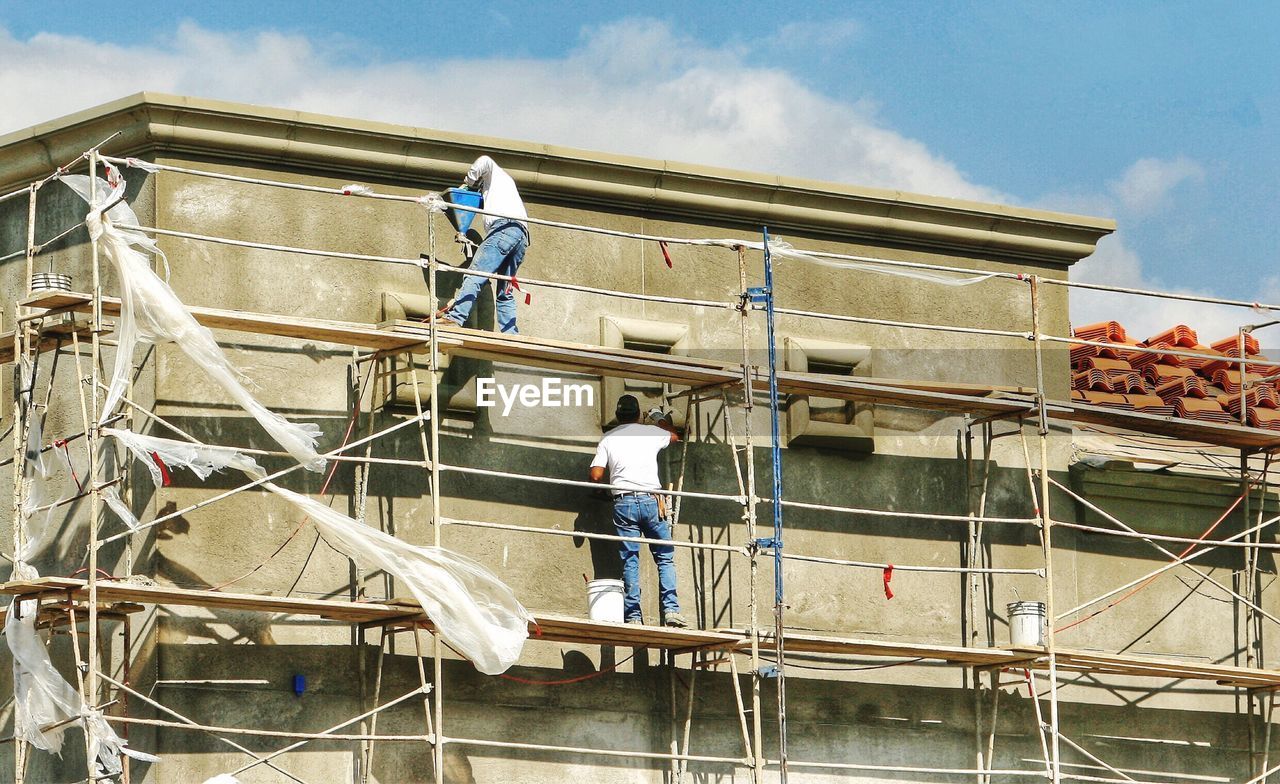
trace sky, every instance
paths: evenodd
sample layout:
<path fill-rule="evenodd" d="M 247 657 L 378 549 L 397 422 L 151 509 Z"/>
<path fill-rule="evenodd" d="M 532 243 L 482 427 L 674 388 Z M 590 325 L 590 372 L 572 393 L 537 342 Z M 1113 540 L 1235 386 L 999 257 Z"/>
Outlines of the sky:
<path fill-rule="evenodd" d="M 420 2 L 201 2 L 136 0 L 126 6 L 0 0 L 0 134 L 146 89 L 607 151 L 1115 218 L 1120 229 L 1071 272 L 1076 279 L 1280 304 L 1276 210 L 1280 192 L 1280 4 L 1257 2 L 857 2 L 594 2 L 445 4 Z M 1268 317 L 1251 310 L 1076 292 L 1071 309 L 1076 324 L 1117 317 L 1140 339 L 1182 321 L 1212 339 Z"/>

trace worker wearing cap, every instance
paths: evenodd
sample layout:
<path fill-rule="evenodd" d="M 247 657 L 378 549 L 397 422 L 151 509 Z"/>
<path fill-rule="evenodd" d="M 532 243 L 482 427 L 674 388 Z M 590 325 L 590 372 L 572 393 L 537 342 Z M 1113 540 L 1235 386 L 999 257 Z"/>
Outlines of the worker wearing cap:
<path fill-rule="evenodd" d="M 640 407 L 637 398 L 631 395 L 622 395 L 617 402 L 616 414 L 619 425 L 608 432 L 601 440 L 590 468 L 590 479 L 596 482 L 603 482 L 607 470 L 613 496 L 613 517 L 618 536 L 664 540 L 671 540 L 671 529 L 665 513 L 665 503 L 659 492 L 657 454 L 680 438 L 669 417 L 659 409 L 650 412 L 649 419 L 656 424 L 640 424 Z M 658 572 L 662 626 L 687 628 L 688 622 L 681 616 L 677 595 L 673 545 L 649 544 Z M 629 623 L 643 624 L 639 575 L 640 542 L 624 541 L 619 543 L 625 591 L 624 602 L 624 620 Z"/>
<path fill-rule="evenodd" d="M 485 213 L 484 224 L 486 235 L 476 251 L 471 268 L 479 272 L 515 277 L 530 241 L 529 232 L 526 222 L 527 213 L 512 178 L 489 155 L 482 155 L 474 162 L 464 180 L 463 187 L 481 191 Z M 469 274 L 463 281 L 452 303 L 441 315 L 459 326 L 465 324 L 480 292 L 490 278 Z M 514 280 L 495 280 L 496 316 L 500 333 L 517 334 Z"/>

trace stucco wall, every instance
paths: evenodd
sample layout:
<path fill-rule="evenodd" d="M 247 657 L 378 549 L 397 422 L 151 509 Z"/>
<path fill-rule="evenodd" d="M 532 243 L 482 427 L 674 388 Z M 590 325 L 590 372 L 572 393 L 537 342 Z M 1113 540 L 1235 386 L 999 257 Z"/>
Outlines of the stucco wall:
<path fill-rule="evenodd" d="M 151 609 L 135 617 L 133 678 L 180 712 L 219 724 L 316 731 L 370 707 L 378 668 L 378 633 L 326 622 L 177 608 Z M 559 680 L 621 663 L 614 675 L 552 688 L 481 676 L 451 657 L 444 666 L 446 736 L 666 752 L 686 706 L 689 657 L 674 672 L 657 652 L 531 642 L 514 675 Z M 788 719 L 793 760 L 957 767 L 973 765 L 975 702 L 963 669 L 906 666 L 868 671 L 789 670 Z M 263 493 L 249 491 L 152 530 L 134 544 L 135 569 L 167 584 L 313 596 L 382 598 L 400 595 L 380 575 L 361 572 L 304 527 L 275 555 L 300 522 L 295 510 Z M 140 215 L 158 227 L 250 241 L 411 258 L 429 249 L 428 213 L 421 207 L 131 169 Z M 1236 775 L 1246 766 L 1241 699 L 1228 690 L 1077 677 L 1063 691 L 1063 731 L 1114 762 L 1194 774 Z M 418 267 L 297 255 L 165 237 L 173 287 L 186 304 L 376 324 L 386 293 L 426 294 Z M 982 582 L 995 614 L 966 629 L 961 577 L 899 571 L 886 601 L 880 570 L 791 563 L 786 568 L 788 624 L 798 629 L 860 637 L 981 645 L 1005 643 L 1004 603 L 1042 595 L 1038 578 L 996 576 Z M 876 405 L 872 454 L 807 447 L 783 449 L 787 499 L 892 510 L 962 514 L 969 510 L 960 417 Z M 960 288 L 781 259 L 775 284 L 779 306 L 864 317 L 1015 330 L 1029 330 L 1028 284 L 996 279 Z M 732 301 L 738 294 L 738 258 L 732 250 L 672 245 L 675 269 L 666 268 L 656 243 L 537 226 L 520 276 L 654 295 Z M 758 239 L 758 222 L 716 208 L 748 188 L 730 179 L 690 178 L 698 187 L 645 204 L 628 195 L 610 205 L 602 190 L 529 165 L 530 150 L 513 142 L 506 150 L 534 217 L 656 235 Z M 867 345 L 876 377 L 1034 386 L 1035 368 L 1029 342 L 781 316 L 777 336 Z M 442 424 L 441 458 L 445 463 L 582 480 L 601 429 L 597 407 L 451 413 Z M 321 424 L 325 449 L 342 442 L 352 398 L 351 348 L 223 331 L 223 349 L 256 383 L 260 399 L 289 418 Z M 563 538 L 446 525 L 442 542 L 491 566 L 533 610 L 583 615 L 583 578 L 617 576 L 613 547 Z M 360 177 L 356 153 L 278 162 L 236 156 L 259 143 L 246 133 L 243 147 L 184 149 L 152 139 L 154 160 L 233 174 L 328 186 L 369 180 L 379 192 L 415 195 L 456 182 L 479 142 L 440 141 L 402 171 L 374 164 Z M 739 313 L 528 286 L 534 302 L 518 307 L 522 334 L 597 343 L 602 315 L 688 325 L 690 355 L 739 361 Z M 1165 617 L 1135 650 L 1222 660 L 1238 647 L 1239 624 L 1219 595 L 1194 591 L 1169 612 L 1173 594 L 1155 588 L 1077 630 L 1065 645 L 1114 651 L 1133 641 L 1135 631 Z M 963 558 L 964 524 L 787 510 L 788 552 L 898 564 L 958 565 Z M 446 517 L 610 533 L 608 505 L 582 489 L 445 472 L 440 504 Z M 139 359 L 136 399 L 205 441 L 271 449 L 273 444 L 174 348 L 162 345 Z M 785 239 L 801 247 L 1057 277 L 1068 274 L 1062 256 L 923 240 L 928 222 L 894 242 L 891 226 L 875 241 L 839 231 L 831 223 L 785 226 Z M 661 781 L 665 762 L 450 745 L 446 760 L 449 781 Z M 334 506 L 415 543 L 432 542 L 428 476 L 418 467 L 374 466 L 364 508 L 355 507 L 353 469 L 341 466 L 329 488 Z M 677 556 L 681 601 L 704 627 L 742 627 L 748 622 L 748 560 L 741 555 L 681 550 Z M 1159 565 L 1158 552 L 1059 532 L 1055 555 L 1058 609 Z M 137 781 L 193 782 L 240 765 L 248 758 L 197 732 L 134 732 L 136 746 L 159 750 L 163 765 L 135 767 Z M 743 755 L 729 676 L 723 667 L 697 673 L 690 753 L 721 756 Z M 693 412 L 683 489 L 733 494 L 737 487 L 719 404 Z M 998 439 L 987 515 L 1028 517 L 1032 512 L 1020 438 Z M 1000 707 L 996 767 L 1023 767 L 1040 755 L 1030 701 L 1008 685 Z M 692 499 L 683 505 L 677 538 L 744 545 L 739 506 Z M 158 492 L 135 470 L 132 501 L 144 520 L 236 485 L 230 474 L 199 482 L 186 475 Z M 285 758 L 287 768 L 309 781 L 352 781 L 366 762 L 351 743 L 325 742 Z M 369 781 L 430 781 L 427 745 L 408 741 L 377 747 Z M 992 525 L 986 530 L 993 565 L 1036 569 L 1043 561 L 1035 528 Z M 400 636 L 387 652 L 380 695 L 397 697 L 418 683 L 411 637 Z M 45 431 L 61 435 L 79 429 L 78 397 L 63 364 Z M 494 376 L 501 384 L 537 380 L 556 372 L 455 359 L 454 374 Z M 411 702 L 379 719 L 379 734 L 422 734 L 422 707 Z M 409 427 L 373 445 L 374 456 L 422 458 L 420 433 Z M 1162 525 L 1165 500 L 1153 493 L 1124 498 L 1115 513 Z M 84 546 L 83 527 L 71 526 L 60 556 L 42 563 L 42 573 L 71 573 Z M 356 437 L 406 417 L 367 393 Z M 0 204 L 1 255 L 20 245 L 26 208 Z M 1065 288 L 1045 289 L 1043 329 L 1068 333 Z M 86 280 L 84 236 L 75 235 L 52 262 Z M 1067 357 L 1049 350 L 1045 373 L 1050 397 L 1066 397 Z M 41 235 L 76 217 L 66 195 L 41 207 Z M 694 762 L 697 781 L 749 781 L 746 768 Z M 1216 507 L 1195 487 L 1178 531 L 1194 530 Z M 1067 480 L 1070 434 L 1054 430 L 1049 457 L 1056 476 Z M 82 765 L 70 749 L 62 765 L 38 760 L 48 781 L 74 781 Z M 762 560 L 757 598 L 766 623 L 772 608 L 772 566 Z M 447 261 L 461 259 L 441 216 L 435 217 L 438 250 Z M 774 755 L 771 681 L 765 681 L 763 720 L 770 757 Z M 3 269 L 4 294 L 12 300 L 23 280 L 20 260 Z M 324 477 L 295 471 L 286 486 L 318 494 Z M 764 362 L 763 317 L 751 318 L 752 362 Z M 979 222 L 977 206 L 930 204 L 929 209 Z M 768 432 L 768 407 L 758 398 L 750 426 L 757 437 Z M 653 565 L 645 564 L 646 615 L 656 619 Z M 756 449 L 760 495 L 768 495 L 768 449 Z M 842 775 L 796 767 L 795 781 L 845 780 Z M 104 553 L 109 569 L 121 574 L 127 554 L 118 546 Z M 166 684 L 166 682 L 261 678 L 262 684 Z M 762 284 L 761 260 L 749 255 L 749 285 Z M 665 477 L 679 475 L 679 453 L 668 450 Z M 1174 737 L 1203 745 L 1172 748 L 1149 739 Z M 252 749 L 273 750 L 285 742 L 244 739 Z M 1051 508 L 1086 518 L 1061 495 Z M 990 207 L 992 227 L 1017 211 Z M 304 695 L 290 690 L 295 673 L 308 678 Z M 259 767 L 243 781 L 278 781 Z M 412 163 L 416 142 L 404 140 L 400 156 Z M 807 667 L 850 666 L 797 657 Z M 1231 562 L 1207 564 L 1228 580 Z M 236 123 L 228 117 L 218 131 L 235 137 Z M 735 432 L 742 437 L 742 410 L 732 410 Z"/>

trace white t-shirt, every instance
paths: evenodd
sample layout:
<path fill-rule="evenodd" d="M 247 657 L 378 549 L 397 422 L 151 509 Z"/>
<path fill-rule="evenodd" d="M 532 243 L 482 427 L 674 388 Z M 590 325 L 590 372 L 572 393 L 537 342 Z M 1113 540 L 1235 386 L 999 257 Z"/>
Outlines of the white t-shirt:
<path fill-rule="evenodd" d="M 489 155 L 481 155 L 473 164 L 464 181 L 468 187 L 478 188 L 483 195 L 483 210 L 516 219 L 527 217 L 527 212 L 512 178 Z M 484 224 L 487 233 L 493 224 L 506 218 L 484 215 Z M 521 220 L 521 224 L 527 229 L 527 225 Z"/>
<path fill-rule="evenodd" d="M 658 491 L 661 487 L 658 475 L 657 454 L 671 443 L 671 432 L 652 425 L 632 423 L 618 426 L 606 434 L 600 442 L 591 467 L 608 467 L 609 483 L 617 487 L 641 491 Z M 612 493 L 625 492 L 615 488 Z"/>

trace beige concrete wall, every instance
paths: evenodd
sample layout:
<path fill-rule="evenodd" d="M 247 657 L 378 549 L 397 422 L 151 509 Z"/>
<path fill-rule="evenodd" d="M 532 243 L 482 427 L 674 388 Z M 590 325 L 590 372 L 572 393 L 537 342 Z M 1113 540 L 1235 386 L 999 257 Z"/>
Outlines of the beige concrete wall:
<path fill-rule="evenodd" d="M 494 155 L 511 168 L 536 218 L 663 236 L 758 238 L 759 218 L 778 217 L 783 238 L 799 247 L 1063 278 L 1067 273 L 1066 234 L 1087 234 L 1080 219 L 918 197 L 646 163 L 494 141 Z M 138 617 L 134 681 L 256 678 L 264 685 L 160 685 L 156 694 L 179 711 L 220 724 L 318 731 L 358 712 L 373 700 L 378 638 L 334 623 L 165 607 Z M 278 118 L 288 149 L 267 160 L 263 113 L 189 119 L 167 105 L 150 109 L 134 144 L 160 162 L 327 187 L 367 180 L 380 192 L 415 195 L 453 183 L 484 140 L 425 139 L 360 124 L 320 129 L 314 119 Z M 938 667 L 900 667 L 862 672 L 794 669 L 787 680 L 793 760 L 969 767 L 973 760 L 974 704 L 964 671 Z M 462 660 L 445 662 L 445 735 L 645 751 L 669 750 L 674 716 L 682 716 L 691 674 L 682 655 L 674 672 L 656 651 L 638 651 L 612 675 L 564 687 L 531 686 L 478 675 Z M 136 541 L 137 570 L 185 587 L 219 587 L 265 563 L 228 590 L 374 599 L 397 596 L 399 588 L 350 564 L 305 527 L 273 556 L 300 523 L 295 509 L 253 491 L 188 515 Z M 164 228 L 250 241 L 411 258 L 429 248 L 428 216 L 423 207 L 217 181 L 178 173 L 126 172 L 142 182 L 143 217 Z M 420 269 L 163 238 L 175 290 L 186 304 L 376 323 L 384 293 L 426 293 Z M 786 568 L 788 625 L 821 633 L 954 644 L 1003 644 L 1003 604 L 1044 592 L 1035 577 L 992 576 L 980 591 L 995 613 L 968 630 L 958 575 L 898 572 L 888 602 L 878 570 L 791 563 Z M 807 447 L 783 449 L 785 494 L 791 500 L 960 515 L 968 511 L 961 417 L 876 406 L 872 454 Z M 1080 677 L 1064 690 L 1063 731 L 1124 765 L 1208 775 L 1242 770 L 1243 721 L 1233 693 L 1201 687 L 1156 688 Z M 784 260 L 777 265 L 778 305 L 861 317 L 1016 330 L 1029 330 L 1028 284 L 997 279 L 959 288 Z M 655 295 L 731 301 L 738 295 L 738 256 L 729 250 L 672 245 L 675 269 L 666 268 L 655 243 L 536 226 L 521 276 Z M 874 376 L 1026 386 L 1036 383 L 1029 342 L 782 316 L 777 336 L 867 345 Z M 597 407 L 450 414 L 442 424 L 441 459 L 447 463 L 581 480 L 601 431 Z M 345 347 L 226 332 L 217 335 L 229 357 L 255 381 L 260 399 L 289 418 L 321 424 L 325 449 L 342 442 L 351 398 L 352 351 Z M 584 578 L 616 576 L 614 549 L 568 538 L 446 526 L 442 542 L 491 566 L 532 609 L 582 615 Z M 531 287 L 533 304 L 518 306 L 523 334 L 595 344 L 604 315 L 687 325 L 689 354 L 738 361 L 742 351 L 737 313 Z M 896 564 L 957 565 L 963 557 L 964 525 L 787 511 L 787 551 Z M 1221 660 L 1238 647 L 1231 606 L 1204 592 L 1193 593 L 1169 613 L 1176 591 L 1151 590 L 1078 631 L 1073 647 L 1120 649 L 1141 625 L 1168 617 L 1140 650 Z M 582 489 L 445 473 L 440 495 L 445 516 L 564 530 L 611 532 L 608 506 Z M 139 401 L 208 442 L 273 448 L 262 432 L 172 346 L 139 357 Z M 664 781 L 663 762 L 496 749 L 448 745 L 446 781 Z M 429 478 L 419 468 L 375 466 L 364 508 L 355 506 L 353 471 L 344 465 L 330 487 L 334 506 L 417 544 L 433 542 Z M 702 626 L 742 628 L 749 619 L 748 561 L 744 556 L 681 551 L 677 557 L 682 604 Z M 1062 533 L 1055 554 L 1058 608 L 1158 566 L 1160 555 Z M 136 742 L 165 756 L 164 765 L 138 767 L 136 781 L 196 782 L 248 759 L 204 736 L 164 729 Z M 729 676 L 723 670 L 698 674 L 690 752 L 728 757 L 742 754 Z M 722 410 L 709 404 L 691 416 L 697 436 L 687 454 L 684 489 L 736 494 Z M 533 642 L 514 674 L 552 681 L 613 666 L 633 651 Z M 1021 442 L 1013 436 L 997 441 L 988 515 L 1031 515 Z M 1009 689 L 1002 699 L 996 766 L 1025 767 L 1040 754 L 1030 702 Z M 720 502 L 689 501 L 675 535 L 702 542 L 746 543 L 739 507 Z M 352 744 L 327 743 L 288 757 L 288 768 L 308 781 L 354 781 L 365 761 Z M 237 483 L 229 474 L 156 490 L 135 470 L 135 504 L 144 520 Z M 370 781 L 429 781 L 431 756 L 421 742 L 379 746 Z M 991 563 L 1030 569 L 1043 564 L 1034 528 L 987 527 Z M 397 696 L 417 684 L 412 641 L 402 636 L 386 655 L 381 697 Z M 541 379 L 551 371 L 457 360 L 451 373 L 494 376 L 501 384 Z M 410 427 L 373 446 L 374 456 L 420 458 L 421 435 Z M 379 733 L 422 733 L 422 707 L 408 704 L 380 720 Z M 1046 288 L 1043 329 L 1067 335 L 1066 289 Z M 1067 357 L 1055 350 L 1046 357 L 1049 395 L 1067 394 Z M 695 762 L 696 781 L 747 781 L 745 768 Z M 1116 513 L 1155 520 L 1163 502 L 1138 490 Z M 407 413 L 368 406 L 356 435 L 400 421 Z M 1202 487 L 1181 513 L 1190 531 L 1214 508 Z M 1053 432 L 1049 465 L 1066 477 L 1070 434 Z M 766 623 L 772 608 L 772 566 L 762 561 L 757 599 Z M 53 259 L 84 279 L 83 237 Z M 751 317 L 752 362 L 764 362 L 763 317 Z M 58 387 L 50 411 L 75 411 L 74 383 Z M 831 217 L 808 224 L 780 207 L 800 202 Z M 287 486 L 318 494 L 324 477 L 295 472 Z M 437 215 L 437 248 L 447 260 L 461 257 Z M 75 546 L 45 564 L 49 574 L 72 572 Z M 71 753 L 64 766 L 48 765 L 50 781 L 74 780 L 77 762 Z M 763 724 L 773 753 L 772 682 L 766 682 Z M 646 615 L 656 618 L 654 570 L 645 564 Z M 759 399 L 750 425 L 757 436 L 768 433 L 768 407 Z M 768 449 L 756 448 L 760 494 L 768 495 Z M 834 773 L 795 768 L 795 781 L 845 780 Z M 368 147 L 333 145 L 332 135 L 357 131 Z M 11 210 L 2 214 L 6 249 L 20 220 Z M 1149 740 L 1175 737 L 1205 744 L 1176 750 Z M 58 413 L 51 431 L 74 429 L 77 417 Z M 751 286 L 763 283 L 760 258 L 748 259 Z M 22 279 L 13 266 L 3 271 L 10 296 Z M 289 691 L 294 673 L 309 679 L 301 697 Z M 980 226 L 991 235 L 981 242 L 956 234 Z M 115 548 L 107 560 L 120 573 L 126 555 Z M 680 462 L 672 453 L 663 471 L 674 481 Z M 649 170 L 653 198 L 636 195 Z M 853 228 L 879 212 L 878 229 Z M 250 747 L 269 751 L 282 743 L 252 740 Z M 817 668 L 851 664 L 796 660 Z M 259 771 L 243 781 L 279 780 Z"/>

